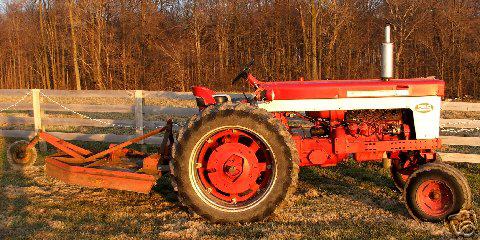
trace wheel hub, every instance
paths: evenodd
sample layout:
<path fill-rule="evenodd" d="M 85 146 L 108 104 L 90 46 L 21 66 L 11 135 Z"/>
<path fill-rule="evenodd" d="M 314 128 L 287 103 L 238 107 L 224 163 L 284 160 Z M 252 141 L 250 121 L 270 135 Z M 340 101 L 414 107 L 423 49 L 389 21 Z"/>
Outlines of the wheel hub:
<path fill-rule="evenodd" d="M 224 165 L 223 170 L 226 175 L 234 181 L 242 174 L 243 170 L 244 161 L 243 157 L 234 154 L 229 158 L 228 158 Z"/>
<path fill-rule="evenodd" d="M 437 190 L 430 192 L 429 195 L 430 200 L 434 201 L 438 201 L 441 197 L 441 193 Z"/>
<path fill-rule="evenodd" d="M 227 202 L 227 204 L 238 204 L 255 198 L 260 190 L 267 186 L 272 178 L 273 171 L 272 167 L 273 161 L 273 157 L 264 144 L 255 134 L 246 131 L 235 129 L 228 129 L 216 133 L 205 140 L 199 154 L 196 166 L 199 179 L 207 193 L 216 200 L 221 200 Z"/>
<path fill-rule="evenodd" d="M 247 191 L 255 183 L 257 178 L 260 176 L 260 172 L 258 168 L 258 160 L 253 152 L 244 145 L 239 143 L 227 143 L 217 148 L 211 155 L 208 161 L 207 168 L 210 172 L 208 175 L 213 185 L 218 189 L 223 192 L 231 194 L 238 194 Z"/>
<path fill-rule="evenodd" d="M 424 182 L 419 186 L 419 190 L 417 193 L 417 199 L 419 207 L 426 213 L 432 216 L 440 216 L 446 213 L 452 207 L 453 203 L 453 193 L 446 183 L 442 181 L 433 180 L 429 180 Z"/>
<path fill-rule="evenodd" d="M 29 160 L 27 156 L 27 150 L 25 146 L 20 146 L 14 149 L 13 150 L 13 161 L 18 164 L 26 164 Z"/>

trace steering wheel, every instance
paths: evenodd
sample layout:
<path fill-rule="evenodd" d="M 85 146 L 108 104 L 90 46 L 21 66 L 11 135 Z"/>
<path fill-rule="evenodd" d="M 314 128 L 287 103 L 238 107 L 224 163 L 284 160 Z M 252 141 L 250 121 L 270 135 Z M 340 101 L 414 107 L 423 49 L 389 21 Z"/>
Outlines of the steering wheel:
<path fill-rule="evenodd" d="M 233 85 L 239 80 L 242 78 L 247 78 L 247 76 L 251 66 L 253 66 L 255 60 L 251 60 L 245 67 L 232 81 L 232 85 Z"/>

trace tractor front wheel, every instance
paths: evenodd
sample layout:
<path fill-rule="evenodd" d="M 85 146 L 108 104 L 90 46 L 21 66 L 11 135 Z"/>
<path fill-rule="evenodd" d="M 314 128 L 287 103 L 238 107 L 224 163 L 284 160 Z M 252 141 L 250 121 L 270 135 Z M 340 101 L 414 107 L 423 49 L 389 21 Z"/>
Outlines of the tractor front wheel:
<path fill-rule="evenodd" d="M 204 110 L 201 116 L 197 116 L 192 119 L 185 130 L 179 134 L 179 139 L 174 152 L 173 172 L 181 202 L 202 216 L 214 222 L 246 222 L 262 220 L 274 212 L 294 190 L 296 185 L 298 172 L 298 155 L 293 141 L 289 133 L 281 123 L 265 111 L 246 104 L 233 104 L 229 103 L 208 108 Z"/>
<path fill-rule="evenodd" d="M 10 145 L 7 151 L 7 159 L 12 169 L 17 170 L 25 170 L 32 166 L 35 162 L 37 158 L 37 152 L 34 146 L 33 148 L 27 149 L 29 142 L 24 140 L 19 140 L 21 141 L 17 141 Z"/>
<path fill-rule="evenodd" d="M 467 181 L 461 172 L 449 165 L 442 163 L 429 163 L 422 166 L 409 177 L 405 187 L 404 194 L 407 208 L 410 214 L 415 218 L 419 220 L 431 222 L 439 222 L 444 220 L 449 216 L 457 213 L 463 210 L 469 210 L 472 206 L 472 200 L 471 191 Z"/>
<path fill-rule="evenodd" d="M 404 156 L 393 159 L 389 159 L 390 163 L 389 162 L 390 167 L 389 168 L 391 176 L 395 186 L 399 192 L 403 192 L 406 183 L 410 175 L 418 169 L 420 165 L 427 163 L 424 159 L 422 159 L 417 155 L 410 156 Z M 439 154 L 436 154 L 436 158 L 433 162 L 439 163 L 442 162 Z"/>

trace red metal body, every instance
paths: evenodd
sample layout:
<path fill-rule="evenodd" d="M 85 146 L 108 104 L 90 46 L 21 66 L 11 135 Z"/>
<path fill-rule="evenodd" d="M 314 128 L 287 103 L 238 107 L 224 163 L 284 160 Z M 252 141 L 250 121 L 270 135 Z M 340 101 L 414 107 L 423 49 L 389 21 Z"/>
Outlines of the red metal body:
<path fill-rule="evenodd" d="M 219 132 L 210 137 L 206 144 L 202 148 L 199 153 L 199 157 L 196 165 L 199 177 L 202 183 L 208 190 L 213 195 L 217 198 L 232 203 L 240 203 L 248 200 L 257 193 L 257 190 L 262 188 L 270 181 L 273 171 L 270 167 L 272 163 L 272 155 L 267 151 L 262 151 L 265 147 L 261 140 L 249 132 L 237 129 L 231 129 Z M 260 175 L 262 180 L 258 181 Z"/>
<path fill-rule="evenodd" d="M 293 138 L 295 140 L 300 159 L 300 166 L 321 166 L 323 167 L 334 166 L 352 154 L 355 160 L 359 162 L 368 161 L 381 161 L 385 152 L 396 152 L 412 150 L 429 150 L 441 148 L 441 139 L 423 140 L 408 140 L 386 141 L 376 141 L 366 142 L 362 141 L 352 142 L 348 142 L 346 138 L 337 138 L 333 140 L 329 138 L 321 138 L 317 137 L 309 138 L 305 138 L 300 135 L 294 135 Z"/>
<path fill-rule="evenodd" d="M 207 88 L 203 87 L 194 87 L 193 86 L 192 91 L 194 95 L 205 100 L 205 104 L 214 104 L 215 102 L 213 96 L 215 93 L 215 92 Z"/>
<path fill-rule="evenodd" d="M 450 208 L 454 200 L 454 194 L 453 190 L 449 188 L 448 184 L 441 180 L 429 180 L 424 182 L 418 187 L 419 191 L 416 192 L 416 198 L 418 207 L 424 212 L 431 216 L 441 216 L 451 210 Z"/>
<path fill-rule="evenodd" d="M 149 193 L 151 189 L 161 175 L 159 168 L 161 163 L 169 161 L 171 148 L 173 143 L 172 126 L 172 121 L 168 120 L 167 126 L 117 145 L 112 144 L 108 149 L 97 153 L 84 149 L 80 147 L 57 138 L 46 132 L 40 132 L 30 143 L 28 147 L 33 147 L 41 138 L 57 148 L 58 152 L 46 158 L 46 174 L 63 181 L 67 183 L 90 187 L 106 188 L 144 193 Z M 150 155 L 126 147 L 162 132 L 164 132 L 164 138 L 158 153 Z"/>
<path fill-rule="evenodd" d="M 408 90 L 408 96 L 444 96 L 445 86 L 445 82 L 441 80 L 420 78 L 418 79 L 394 79 L 387 81 L 379 79 L 345 80 L 336 80 L 296 81 L 274 82 L 262 82 L 256 79 L 253 75 L 249 74 L 247 79 L 252 85 L 257 87 L 257 92 L 266 91 L 266 100 L 282 100 L 330 98 L 347 98 L 347 91 L 364 91 L 387 90 Z"/>
<path fill-rule="evenodd" d="M 334 166 L 351 155 L 357 162 L 370 161 L 381 161 L 385 154 L 392 158 L 402 158 L 407 153 L 416 151 L 424 162 L 435 160 L 435 150 L 441 147 L 441 139 L 416 140 L 412 129 L 413 120 L 407 113 L 399 111 L 392 113 L 392 117 L 385 117 L 383 112 L 373 116 L 369 113 L 353 117 L 348 115 L 355 111 L 318 111 L 301 113 L 273 112 L 272 115 L 279 120 L 289 129 L 296 144 L 300 159 L 300 166 Z M 272 82 L 261 82 L 249 73 L 246 77 L 250 84 L 256 88 L 256 99 L 265 101 L 282 100 L 351 98 L 355 101 L 354 97 L 348 96 L 349 92 L 360 93 L 372 91 L 386 92 L 390 94 L 401 94 L 406 97 L 427 96 L 444 96 L 445 81 L 427 78 L 411 79 L 394 79 L 387 81 L 379 79 L 356 80 L 300 81 Z M 201 99 L 206 105 L 199 106 L 201 111 L 207 105 L 215 104 L 214 94 L 212 90 L 202 87 L 194 87 L 193 92 L 197 99 Z M 310 128 L 310 134 L 305 134 L 304 127 L 293 124 L 291 117 L 303 119 L 314 124 Z M 302 129 L 302 131 L 295 131 L 295 129 Z"/>

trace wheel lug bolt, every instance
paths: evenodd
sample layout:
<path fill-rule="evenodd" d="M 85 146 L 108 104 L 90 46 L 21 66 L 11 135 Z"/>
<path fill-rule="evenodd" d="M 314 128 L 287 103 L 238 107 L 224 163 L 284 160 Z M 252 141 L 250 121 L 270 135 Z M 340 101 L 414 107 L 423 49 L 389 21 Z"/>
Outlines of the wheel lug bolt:
<path fill-rule="evenodd" d="M 198 169 L 203 167 L 202 163 L 196 163 L 196 168 Z"/>
<path fill-rule="evenodd" d="M 237 199 L 236 198 L 232 198 L 232 200 L 231 200 L 233 204 L 237 204 Z"/>

